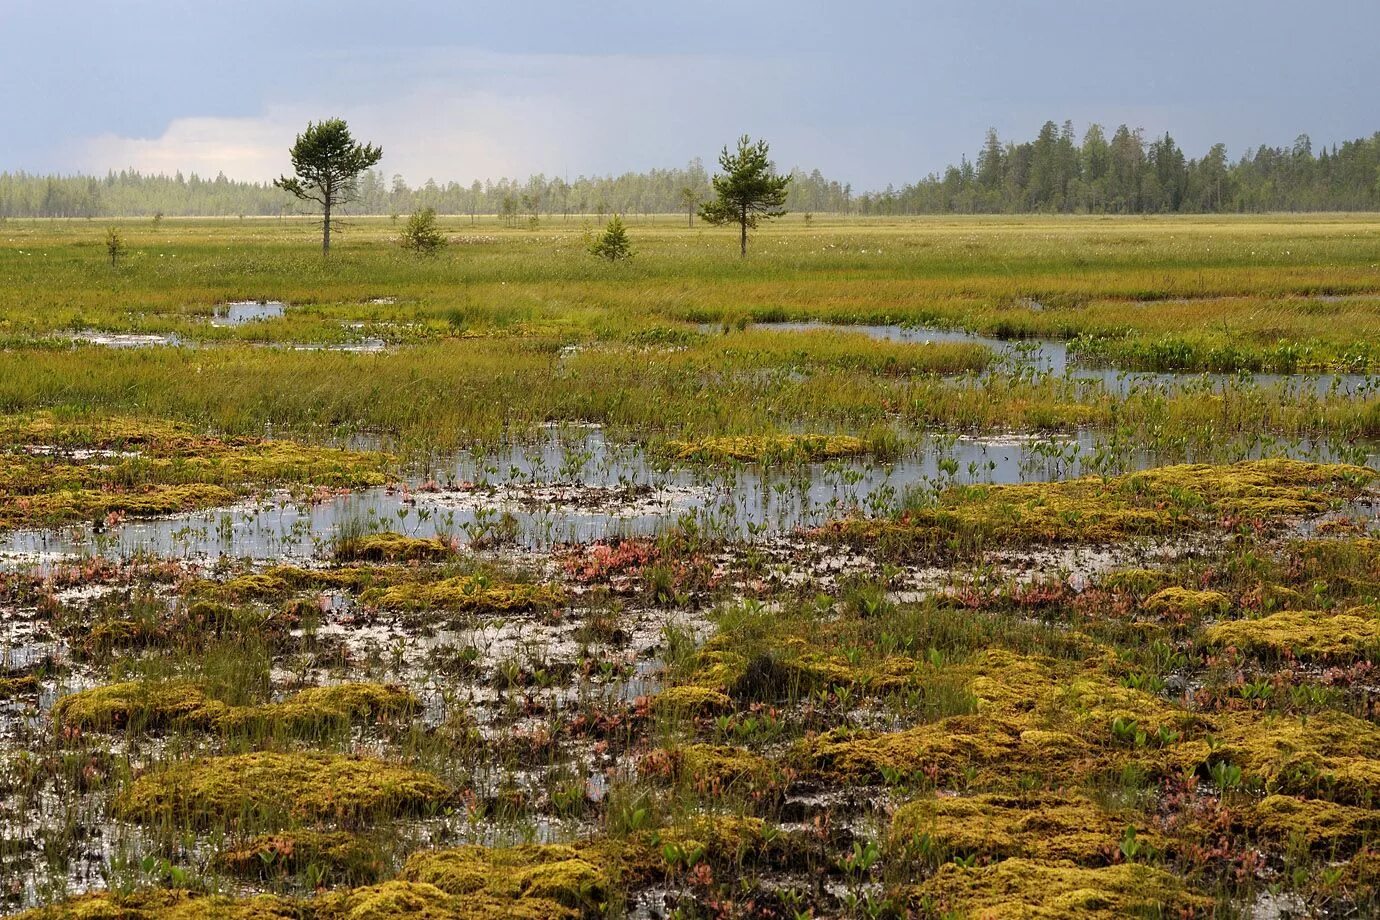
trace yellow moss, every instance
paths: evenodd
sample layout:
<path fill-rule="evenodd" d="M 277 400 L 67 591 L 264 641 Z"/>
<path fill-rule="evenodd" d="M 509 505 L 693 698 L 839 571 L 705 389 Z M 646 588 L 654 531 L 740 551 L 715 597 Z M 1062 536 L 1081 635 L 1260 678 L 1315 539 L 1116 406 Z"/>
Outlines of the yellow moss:
<path fill-rule="evenodd" d="M 777 773 L 770 761 L 746 749 L 727 745 L 693 744 L 679 748 L 685 776 L 695 782 L 703 781 L 722 788 L 763 788 L 771 785 L 777 779 Z"/>
<path fill-rule="evenodd" d="M 524 845 L 508 848 L 465 846 L 452 849 L 419 852 L 410 857 L 399 876 L 400 880 L 433 885 L 450 895 L 467 897 L 479 892 L 500 900 L 515 902 L 530 899 L 553 902 L 575 911 L 595 910 L 607 899 L 612 876 L 600 859 L 573 847 L 560 845 Z"/>
<path fill-rule="evenodd" d="M 116 419 L 70 422 L 49 417 L 0 420 L 0 442 L 123 451 L 136 446 L 134 456 L 110 455 L 84 459 L 71 454 L 0 453 L 0 528 L 99 519 L 114 513 L 141 516 L 175 513 L 222 505 L 276 484 L 304 490 L 311 487 L 364 487 L 383 484 L 393 459 L 382 453 L 349 451 L 279 440 L 242 439 L 228 440 L 197 434 L 185 427 L 159 420 Z"/>
<path fill-rule="evenodd" d="M 422 538 L 412 537 L 394 532 L 384 532 L 355 537 L 342 541 L 336 546 L 335 559 L 345 561 L 389 562 L 418 561 L 435 561 L 455 555 L 455 546 L 440 537 Z"/>
<path fill-rule="evenodd" d="M 933 877 L 911 890 L 912 899 L 928 898 L 959 915 L 990 920 L 1089 918 L 1113 920 L 1130 916 L 1157 916 L 1174 917 L 1199 911 L 1207 912 L 1213 901 L 1186 890 L 1181 880 L 1160 869 L 1130 862 L 1093 869 L 1013 857 L 985 867 L 967 868 L 950 863 L 941 867 Z"/>
<path fill-rule="evenodd" d="M 894 770 L 906 775 L 928 768 L 947 782 L 959 781 L 972 769 L 1001 788 L 1011 787 L 1022 768 L 1046 775 L 1079 774 L 1116 764 L 1139 752 L 1127 745 L 1143 732 L 1147 744 L 1174 744 L 1195 718 L 1152 694 L 1123 687 L 1098 669 L 1099 662 L 1091 661 L 1079 672 L 1050 660 L 992 649 L 948 670 L 977 700 L 978 715 L 958 715 L 895 732 L 837 730 L 804 740 L 796 749 L 807 764 L 831 776 L 876 778 Z M 1129 739 L 1117 739 L 1111 728 L 1117 720 L 1136 723 Z"/>
<path fill-rule="evenodd" d="M 7 699 L 35 692 L 39 686 L 38 678 L 30 673 L 16 677 L 0 678 L 0 699 Z"/>
<path fill-rule="evenodd" d="M 322 920 L 382 920 L 405 917 L 420 920 L 452 920 L 457 917 L 456 899 L 434 886 L 394 880 L 377 885 L 336 892 L 329 892 L 317 898 L 314 914 Z"/>
<path fill-rule="evenodd" d="M 1039 735 L 1038 744 L 1024 745 L 1021 725 L 989 716 L 957 716 L 895 732 L 854 732 L 838 729 L 801 742 L 797 752 L 812 769 L 840 781 L 881 779 L 888 771 L 896 771 L 908 777 L 923 770 L 934 771 L 939 780 L 954 783 L 974 770 L 985 776 L 994 769 L 1007 773 L 1013 763 L 1044 771 L 1063 766 L 1082 752 L 1083 746 L 1071 734 L 1053 738 L 1048 734 Z"/>
<path fill-rule="evenodd" d="M 349 890 L 322 893 L 310 903 L 312 920 L 392 920 L 399 917 L 408 920 L 536 920 L 565 920 L 576 916 L 575 912 L 555 902 L 537 898 L 515 900 L 491 897 L 480 892 L 459 898 L 427 883 L 394 880 L 377 885 Z"/>
<path fill-rule="evenodd" d="M 722 712 L 732 709 L 732 700 L 724 693 L 714 688 L 690 685 L 666 688 L 652 698 L 653 711 L 660 713 L 698 714 Z"/>
<path fill-rule="evenodd" d="M 1096 740 L 1104 740 L 1111 724 L 1117 719 L 1135 720 L 1140 727 L 1152 733 L 1162 730 L 1179 731 L 1190 725 L 1193 716 L 1153 694 L 1123 686 L 1103 672 L 1104 661 L 1088 660 L 1081 671 L 1072 671 L 1052 659 L 1020 655 L 992 648 L 974 657 L 973 661 L 955 668 L 961 674 L 969 675 L 967 687 L 977 698 L 980 712 L 1032 721 L 1028 727 L 1067 732 L 1078 728 Z"/>
<path fill-rule="evenodd" d="M 1194 590 L 1181 587 L 1166 587 L 1149 597 L 1144 603 L 1143 607 L 1147 612 L 1157 616 L 1185 617 L 1196 618 L 1208 615 L 1221 615 L 1230 608 L 1230 600 L 1220 592 L 1208 590 Z"/>
<path fill-rule="evenodd" d="M 234 601 L 274 599 L 288 595 L 294 588 L 285 578 L 269 573 L 251 573 L 238 576 L 219 585 L 217 592 L 224 597 Z"/>
<path fill-rule="evenodd" d="M 158 728 L 175 725 L 229 733 L 246 731 L 301 733 L 347 724 L 353 720 L 403 714 L 417 708 L 416 698 L 403 688 L 369 683 L 331 685 L 305 689 L 280 702 L 236 707 L 207 697 L 199 686 L 184 682 L 132 681 L 94 688 L 58 699 L 51 713 L 56 724 L 83 729 L 108 730 L 131 726 Z"/>
<path fill-rule="evenodd" d="M 985 545 L 1022 545 L 1034 543 L 1112 542 L 1138 536 L 1169 535 L 1201 529 L 1224 519 L 1276 522 L 1283 518 L 1321 512 L 1375 480 L 1379 474 L 1365 467 L 1312 464 L 1288 460 L 1265 460 L 1218 466 L 1198 465 L 1168 466 L 1107 479 L 1092 477 L 1051 483 L 957 486 L 943 493 L 935 506 L 908 511 L 900 518 L 834 521 L 819 533 L 823 538 L 870 545 L 879 544 L 891 555 L 931 555 L 973 550 Z"/>
<path fill-rule="evenodd" d="M 1352 659 L 1368 655 L 1380 646 L 1380 616 L 1373 610 L 1359 608 L 1348 613 L 1332 614 L 1316 611 L 1284 611 L 1255 619 L 1245 619 L 1220 623 L 1206 629 L 1203 634 L 1203 642 L 1210 647 L 1233 647 L 1248 654 L 1273 658 L 1291 656 L 1308 659 Z"/>
<path fill-rule="evenodd" d="M 494 583 L 482 576 L 465 575 L 434 582 L 410 582 L 364 592 L 360 598 L 366 605 L 393 610 L 421 610 L 434 609 L 455 612 L 512 612 L 549 609 L 565 603 L 565 595 L 560 586 L 552 584 Z"/>
<path fill-rule="evenodd" d="M 16 920 L 259 920 L 301 920 L 302 912 L 296 904 L 283 898 L 267 895 L 241 899 L 205 895 L 179 889 L 151 889 L 126 895 L 110 892 L 98 892 L 18 914 Z"/>
<path fill-rule="evenodd" d="M 60 698 L 53 706 L 52 717 L 55 724 L 67 727 L 91 730 L 108 730 L 126 727 L 132 723 L 147 728 L 157 728 L 184 721 L 195 724 L 208 724 L 229 708 L 226 704 L 207 699 L 200 688 L 184 682 L 131 681 L 93 688 Z"/>
<path fill-rule="evenodd" d="M 363 838 L 349 832 L 302 830 L 257 836 L 243 844 L 220 854 L 216 861 L 227 870 L 238 875 L 263 876 L 298 873 L 308 866 L 328 868 L 332 882 L 358 882 L 374 880 L 382 867 L 374 851 Z"/>
<path fill-rule="evenodd" d="M 49 525 L 69 521 L 89 521 L 102 520 L 112 514 L 124 514 L 134 517 L 166 515 L 231 504 L 240 496 L 234 491 L 217 485 L 192 484 L 188 485 L 150 485 L 135 491 L 114 491 L 102 489 L 71 489 L 14 497 L 0 492 L 0 529 L 32 525 Z"/>
<path fill-rule="evenodd" d="M 1261 836 L 1283 842 L 1302 839 L 1310 849 L 1335 849 L 1356 844 L 1380 831 L 1380 815 L 1370 808 L 1360 808 L 1324 801 L 1298 798 L 1273 794 L 1249 809 L 1245 822 Z"/>
<path fill-rule="evenodd" d="M 1268 791 L 1289 794 L 1312 795 L 1322 793 L 1341 802 L 1368 806 L 1380 796 L 1380 729 L 1370 722 L 1338 712 L 1326 710 L 1303 717 L 1270 713 L 1240 712 L 1218 716 L 1210 745 L 1205 739 L 1178 746 L 1169 754 L 1178 766 L 1207 772 L 1213 764 L 1224 763 L 1242 768 L 1243 782 L 1263 784 Z"/>
<path fill-rule="evenodd" d="M 697 654 L 681 684 L 672 689 L 686 694 L 719 692 L 732 698 L 762 700 L 801 696 L 836 687 L 856 688 L 879 693 L 915 686 L 925 669 L 911 657 L 892 656 L 862 665 L 851 664 L 842 656 L 823 653 L 809 647 L 803 640 L 789 636 L 773 640 L 770 652 L 748 657 L 736 651 L 715 647 L 714 640 Z"/>
<path fill-rule="evenodd" d="M 696 815 L 681 823 L 660 830 L 654 835 L 655 843 L 663 847 L 669 845 L 685 852 L 702 851 L 705 860 L 723 864 L 734 864 L 749 853 L 760 848 L 764 841 L 766 824 L 762 819 L 750 816 L 723 814 L 719 815 Z"/>
<path fill-rule="evenodd" d="M 720 462 L 730 461 L 751 462 L 790 461 L 814 461 L 867 454 L 872 450 L 872 445 L 862 438 L 840 435 L 804 434 L 799 435 L 738 436 L 734 437 L 706 437 L 696 441 L 671 441 L 666 446 L 667 452 L 677 461 Z"/>
<path fill-rule="evenodd" d="M 935 862 L 943 862 L 954 856 L 979 856 L 985 861 L 1020 856 L 1046 861 L 1064 860 L 1083 865 L 1104 865 L 1112 861 L 1127 827 L 1143 822 L 1110 813 L 1082 796 L 1052 794 L 1020 796 L 984 795 L 969 797 L 936 796 L 905 804 L 894 814 L 890 832 L 891 846 L 910 853 L 924 837 Z M 1164 842 L 1153 834 L 1138 833 L 1138 840 L 1160 849 Z"/>
<path fill-rule="evenodd" d="M 393 818 L 401 814 L 418 812 L 449 800 L 450 792 L 434 775 L 380 760 L 314 753 L 255 752 L 174 763 L 144 774 L 118 796 L 114 809 L 119 817 L 151 823 L 189 823 L 199 826 L 245 821 L 270 824 L 286 821 L 332 821 L 354 823 Z"/>

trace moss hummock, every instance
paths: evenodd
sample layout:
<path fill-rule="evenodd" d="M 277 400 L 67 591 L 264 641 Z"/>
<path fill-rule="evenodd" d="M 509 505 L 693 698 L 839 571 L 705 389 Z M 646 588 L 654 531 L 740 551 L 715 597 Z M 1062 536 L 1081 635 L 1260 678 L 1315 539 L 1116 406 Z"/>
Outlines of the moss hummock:
<path fill-rule="evenodd" d="M 456 549 L 452 543 L 440 537 L 422 538 L 408 536 L 394 532 L 381 532 L 340 540 L 336 546 L 335 557 L 338 561 L 395 562 L 438 561 L 455 555 Z"/>
<path fill-rule="evenodd" d="M 565 593 L 558 585 L 499 582 L 477 575 L 464 575 L 432 582 L 408 582 L 381 589 L 371 589 L 361 594 L 361 601 L 366 605 L 389 610 L 440 610 L 462 613 L 485 612 L 515 612 L 551 609 L 565 603 Z"/>
<path fill-rule="evenodd" d="M 935 864 L 948 861 L 952 857 L 978 857 L 984 861 L 1020 856 L 1046 861 L 1067 861 L 1087 866 L 1108 865 L 1118 856 L 1118 845 L 1128 826 L 1138 826 L 1138 840 L 1157 849 L 1164 847 L 1161 838 L 1140 834 L 1146 819 L 1109 812 L 1085 797 L 1071 794 L 1038 794 L 1015 796 L 984 794 L 971 797 L 933 796 L 903 805 L 894 813 L 890 833 L 891 847 L 913 854 L 920 847 Z"/>
<path fill-rule="evenodd" d="M 1228 621 L 1209 627 L 1202 636 L 1205 645 L 1218 648 L 1231 646 L 1249 655 L 1272 659 L 1291 657 L 1339 661 L 1366 657 L 1380 647 L 1380 613 L 1372 609 L 1358 608 L 1349 612 L 1332 614 L 1316 611 L 1284 611 L 1259 618 Z"/>
<path fill-rule="evenodd" d="M 963 916 L 981 917 L 985 920 L 1065 920 L 1071 918 L 1106 920 L 1136 916 L 1157 917 L 1188 916 L 1211 909 L 1212 900 L 1188 891 L 1181 880 L 1167 872 L 1146 865 L 1129 863 L 1093 868 L 1014 857 L 985 867 L 967 868 L 950 863 L 941 867 L 933 877 L 910 890 L 910 900 L 941 904 Z"/>
<path fill-rule="evenodd" d="M 450 801 L 451 791 L 431 774 L 381 760 L 304 752 L 255 752 L 174 763 L 144 774 L 118 796 L 114 806 L 118 817 L 148 823 L 187 823 L 197 827 L 242 823 L 280 827 L 289 822 L 337 822 L 350 825 L 418 813 Z"/>
<path fill-rule="evenodd" d="M 58 699 L 51 712 L 56 725 L 95 731 L 133 728 L 156 729 L 174 726 L 230 733 L 274 733 L 304 734 L 346 725 L 355 720 L 396 716 L 415 710 L 418 704 L 413 694 L 400 687 L 368 683 L 341 684 L 304 689 L 280 702 L 236 707 L 207 697 L 202 687 L 184 682 L 131 681 L 94 688 Z"/>
<path fill-rule="evenodd" d="M 1168 466 L 1106 479 L 1094 477 L 1046 483 L 956 486 L 942 493 L 933 506 L 910 509 L 898 517 L 836 520 L 816 533 L 823 540 L 876 548 L 893 557 L 924 557 L 976 551 L 985 546 L 1019 546 L 1046 543 L 1110 543 L 1140 537 L 1184 534 L 1225 523 L 1278 523 L 1288 518 L 1320 513 L 1375 481 L 1380 474 L 1366 467 L 1314 464 L 1289 460 L 1264 460 L 1225 465 L 1190 465 Z"/>
<path fill-rule="evenodd" d="M 505 901 L 531 900 L 552 902 L 573 911 L 595 910 L 608 898 L 612 871 L 595 852 L 562 845 L 522 845 L 509 848 L 470 846 L 417 853 L 410 857 L 399 875 L 399 880 L 432 885 L 448 894 L 465 897 L 480 893 Z"/>
<path fill-rule="evenodd" d="M 672 441 L 667 443 L 666 452 L 675 460 L 682 462 L 720 463 L 733 461 L 755 463 L 800 461 L 805 462 L 864 455 L 872 452 L 874 446 L 862 438 L 846 435 L 792 434 L 725 437 L 707 437 L 694 441 Z"/>

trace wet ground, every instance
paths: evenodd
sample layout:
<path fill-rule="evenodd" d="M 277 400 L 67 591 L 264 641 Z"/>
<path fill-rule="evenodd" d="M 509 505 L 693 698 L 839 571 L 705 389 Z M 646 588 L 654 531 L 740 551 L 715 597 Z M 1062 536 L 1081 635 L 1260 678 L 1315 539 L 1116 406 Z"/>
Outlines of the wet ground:
<path fill-rule="evenodd" d="M 468 455 L 439 463 L 395 486 L 317 496 L 310 501 L 294 501 L 285 494 L 269 495 L 237 506 L 168 517 L 0 534 L 0 564 L 11 566 L 92 554 L 121 560 L 143 552 L 178 558 L 244 557 L 262 559 L 310 556 L 346 525 L 399 530 L 415 536 L 447 535 L 468 543 L 500 535 L 529 549 L 618 537 L 654 534 L 679 523 L 692 522 L 706 532 L 738 538 L 789 532 L 850 514 L 880 515 L 893 511 L 912 489 L 928 494 L 951 484 L 1040 482 L 1149 468 L 1163 462 L 1149 451 L 1107 451 L 1095 431 L 1084 431 L 1067 438 L 1030 435 L 927 436 L 897 460 L 845 459 L 769 471 L 755 465 L 692 469 L 669 467 L 650 458 L 635 444 L 612 443 L 596 428 L 555 429 L 543 440 L 480 456 Z M 1262 442 L 1242 452 L 1242 457 L 1283 456 L 1326 462 L 1342 460 L 1380 465 L 1380 445 L 1347 445 L 1345 451 L 1304 441 L 1286 445 Z"/>

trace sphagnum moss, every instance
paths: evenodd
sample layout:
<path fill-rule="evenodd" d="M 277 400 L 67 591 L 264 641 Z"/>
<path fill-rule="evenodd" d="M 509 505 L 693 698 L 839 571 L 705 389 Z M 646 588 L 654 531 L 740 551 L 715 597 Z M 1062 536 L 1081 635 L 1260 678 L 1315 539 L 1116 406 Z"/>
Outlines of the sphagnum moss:
<path fill-rule="evenodd" d="M 921 850 L 938 865 L 955 857 L 977 857 L 985 861 L 1019 856 L 1044 861 L 1067 861 L 1086 866 L 1106 865 L 1119 858 L 1118 846 L 1128 826 L 1139 826 L 1143 832 L 1150 819 L 1130 812 L 1112 813 L 1087 798 L 1074 794 L 1046 794 L 1008 796 L 983 794 L 970 797 L 934 796 L 904 804 L 894 813 L 889 834 L 890 849 L 903 857 Z M 1145 844 L 1163 850 L 1164 840 L 1153 833 L 1142 833 L 1139 838 Z"/>
<path fill-rule="evenodd" d="M 1106 479 L 1094 477 L 1040 484 L 959 486 L 941 493 L 935 506 L 910 509 L 895 518 L 847 519 L 834 522 L 819 531 L 820 539 L 878 547 L 884 553 L 903 557 L 951 554 L 980 548 L 1068 542 L 1103 543 L 1188 533 L 1231 520 L 1279 525 L 1288 518 L 1322 512 L 1345 497 L 1354 496 L 1380 477 L 1374 470 L 1357 466 L 1314 464 L 1288 460 L 1263 460 L 1220 466 L 1196 465 L 1168 466 Z"/>
<path fill-rule="evenodd" d="M 434 775 L 386 761 L 310 752 L 256 752 L 191 760 L 159 767 L 141 776 L 117 797 L 114 810 L 120 818 L 146 823 L 181 824 L 203 827 L 242 823 L 266 828 L 300 822 L 335 822 L 350 825 L 390 819 L 439 807 L 452 800 L 451 791 Z"/>
<path fill-rule="evenodd" d="M 1230 620 L 1208 627 L 1202 634 L 1202 643 L 1211 648 L 1233 647 L 1244 653 L 1276 660 L 1291 657 L 1329 661 L 1346 661 L 1368 656 L 1380 647 L 1380 612 L 1365 607 L 1342 613 L 1288 610 L 1253 619 Z"/>
<path fill-rule="evenodd" d="M 679 461 L 720 462 L 734 461 L 759 463 L 773 461 L 815 461 L 863 455 L 873 452 L 874 446 L 862 438 L 852 436 L 815 434 L 791 435 L 784 434 L 728 437 L 708 437 L 693 441 L 671 441 L 665 446 L 668 455 Z"/>
<path fill-rule="evenodd" d="M 497 582 L 481 576 L 462 575 L 430 582 L 417 581 L 400 583 L 390 587 L 367 590 L 361 596 L 361 601 L 367 605 L 390 610 L 439 610 L 458 613 L 486 612 L 509 612 L 552 609 L 565 602 L 565 592 L 559 585 Z"/>
<path fill-rule="evenodd" d="M 340 684 L 310 688 L 292 694 L 281 702 L 238 706 L 208 698 L 200 686 L 182 681 L 133 681 L 97 687 L 58 699 L 52 713 L 55 723 L 67 728 L 110 730 L 134 726 L 149 729 L 178 727 L 226 733 L 271 733 L 304 734 L 349 724 L 353 720 L 403 715 L 419 706 L 413 694 L 399 687 L 365 683 Z"/>
<path fill-rule="evenodd" d="M 933 877 L 910 890 L 909 896 L 918 903 L 924 898 L 961 914 L 992 920 L 1065 920 L 1112 920 L 1131 916 L 1174 917 L 1209 911 L 1212 901 L 1187 889 L 1182 880 L 1164 870 L 1146 865 L 1126 863 L 1095 868 L 1077 867 L 1067 863 L 1050 863 L 1024 858 L 1010 858 L 987 866 L 967 868 L 952 863 L 942 866 Z"/>

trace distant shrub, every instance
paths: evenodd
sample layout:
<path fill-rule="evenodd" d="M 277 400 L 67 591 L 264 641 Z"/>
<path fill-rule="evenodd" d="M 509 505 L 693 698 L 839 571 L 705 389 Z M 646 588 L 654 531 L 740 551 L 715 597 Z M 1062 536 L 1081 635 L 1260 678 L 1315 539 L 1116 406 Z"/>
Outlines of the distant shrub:
<path fill-rule="evenodd" d="M 124 239 L 116 227 L 111 227 L 107 229 L 106 240 L 106 247 L 111 266 L 116 266 L 118 261 L 124 254 L 126 250 Z"/>
<path fill-rule="evenodd" d="M 624 225 L 619 216 L 615 215 L 609 222 L 604 230 L 590 248 L 591 253 L 612 262 L 629 258 L 633 253 Z"/>
<path fill-rule="evenodd" d="M 400 235 L 400 246 L 419 255 L 435 255 L 446 245 L 446 238 L 436 225 L 436 214 L 433 208 L 427 207 L 416 211 L 410 216 Z"/>

